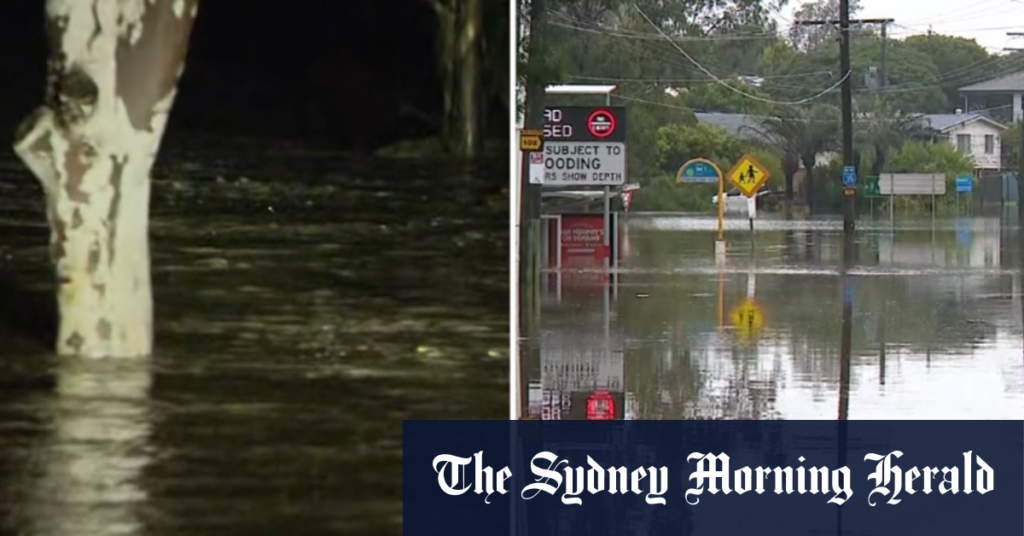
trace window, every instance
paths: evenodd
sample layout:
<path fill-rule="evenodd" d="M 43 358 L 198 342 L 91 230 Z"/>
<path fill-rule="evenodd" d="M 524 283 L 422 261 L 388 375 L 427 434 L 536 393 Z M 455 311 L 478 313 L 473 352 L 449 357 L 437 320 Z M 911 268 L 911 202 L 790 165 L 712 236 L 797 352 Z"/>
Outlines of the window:
<path fill-rule="evenodd" d="M 995 139 L 995 135 L 984 135 L 984 153 L 989 155 L 994 154 Z"/>
<path fill-rule="evenodd" d="M 957 134 L 956 139 L 957 149 L 962 152 L 966 153 L 970 153 L 971 135 L 969 134 Z"/>

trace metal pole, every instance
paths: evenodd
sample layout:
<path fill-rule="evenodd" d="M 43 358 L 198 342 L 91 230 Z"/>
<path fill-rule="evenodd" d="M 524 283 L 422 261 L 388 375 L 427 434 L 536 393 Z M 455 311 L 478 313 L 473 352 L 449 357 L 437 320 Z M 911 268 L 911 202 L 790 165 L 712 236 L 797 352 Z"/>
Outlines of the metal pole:
<path fill-rule="evenodd" d="M 852 81 L 850 61 L 850 27 L 849 0 L 839 0 L 840 36 L 840 72 L 843 77 L 841 91 L 843 161 L 845 166 L 854 166 L 853 142 L 852 107 Z M 847 196 L 844 214 L 844 232 L 849 233 L 854 230 L 855 204 L 855 196 Z"/>
<path fill-rule="evenodd" d="M 887 85 L 887 28 L 888 22 L 882 22 L 881 25 L 881 59 L 880 57 L 881 69 L 880 84 L 881 88 L 885 88 Z"/>
<path fill-rule="evenodd" d="M 604 228 L 604 245 L 606 253 L 605 261 L 604 265 L 606 269 L 610 268 L 612 264 L 611 259 L 612 252 L 610 247 L 611 243 L 611 235 L 610 204 L 610 187 L 605 185 L 604 190 L 603 208 L 605 225 Z M 605 105 L 610 107 L 611 103 L 611 94 L 606 94 Z"/>

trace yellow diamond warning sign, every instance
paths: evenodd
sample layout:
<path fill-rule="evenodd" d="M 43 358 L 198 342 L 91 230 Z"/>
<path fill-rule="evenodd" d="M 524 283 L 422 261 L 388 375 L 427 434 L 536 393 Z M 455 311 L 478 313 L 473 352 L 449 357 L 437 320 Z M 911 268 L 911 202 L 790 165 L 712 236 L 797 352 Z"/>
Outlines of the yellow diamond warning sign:
<path fill-rule="evenodd" d="M 770 175 L 766 168 L 750 154 L 746 154 L 740 158 L 728 174 L 730 180 L 740 191 L 746 197 L 753 197 L 760 188 L 768 179 Z"/>
<path fill-rule="evenodd" d="M 764 314 L 759 304 L 752 298 L 746 298 L 733 309 L 731 315 L 731 319 L 738 334 L 746 338 L 753 338 L 757 336 L 763 328 L 765 323 Z"/>

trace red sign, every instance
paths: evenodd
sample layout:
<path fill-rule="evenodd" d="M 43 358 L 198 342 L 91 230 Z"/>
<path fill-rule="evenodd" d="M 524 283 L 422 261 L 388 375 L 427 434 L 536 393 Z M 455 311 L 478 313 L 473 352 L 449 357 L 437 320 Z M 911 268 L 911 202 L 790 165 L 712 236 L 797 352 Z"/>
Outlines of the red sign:
<path fill-rule="evenodd" d="M 631 201 L 632 195 L 633 195 L 632 191 L 622 191 L 620 194 L 624 210 L 628 212 Z"/>
<path fill-rule="evenodd" d="M 606 391 L 595 391 L 587 400 L 587 420 L 614 420 L 616 415 L 616 409 L 614 399 L 610 393 Z"/>
<path fill-rule="evenodd" d="M 594 267 L 603 266 L 603 260 L 607 255 L 607 249 L 604 245 L 604 228 L 605 224 L 603 216 L 599 215 L 562 215 L 561 222 L 562 235 L 561 240 L 562 250 L 561 254 L 563 267 L 582 266 Z"/>
<path fill-rule="evenodd" d="M 612 135 L 616 127 L 616 120 L 614 115 L 609 110 L 603 109 L 598 109 L 591 113 L 587 122 L 587 128 L 592 135 L 597 138 L 606 138 Z"/>

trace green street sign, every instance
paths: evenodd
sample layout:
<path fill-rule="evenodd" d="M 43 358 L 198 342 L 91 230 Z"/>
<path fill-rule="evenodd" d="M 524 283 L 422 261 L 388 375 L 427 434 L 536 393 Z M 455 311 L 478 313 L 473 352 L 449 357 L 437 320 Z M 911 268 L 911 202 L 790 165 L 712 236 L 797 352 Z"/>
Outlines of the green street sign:
<path fill-rule="evenodd" d="M 866 176 L 865 179 L 865 197 L 880 197 L 879 176 Z"/>

